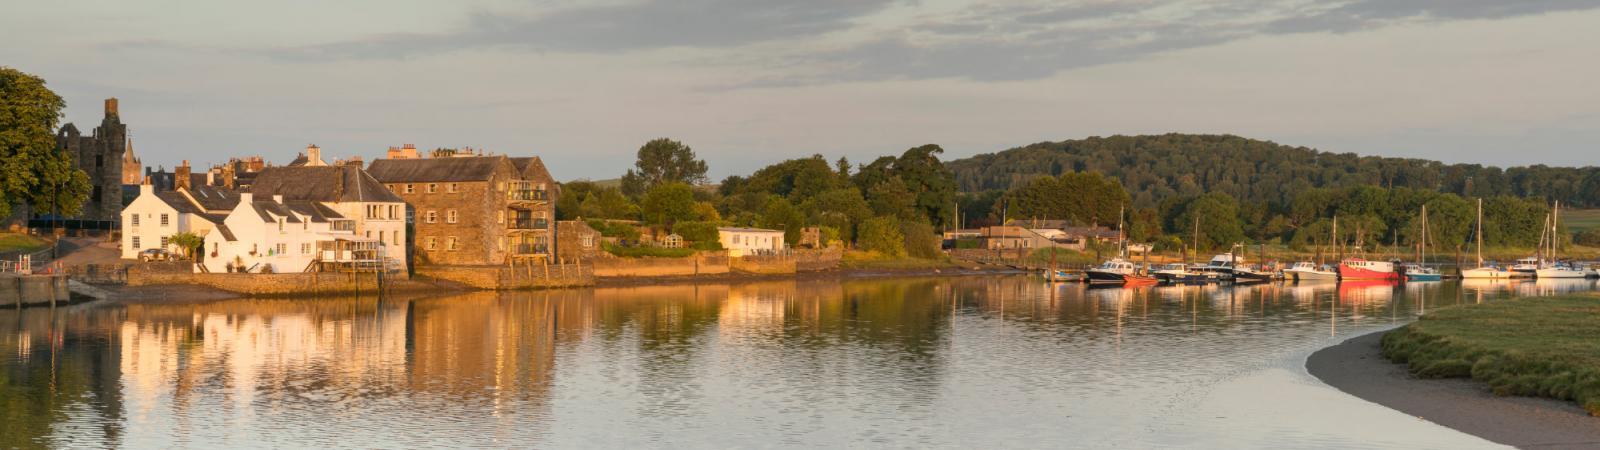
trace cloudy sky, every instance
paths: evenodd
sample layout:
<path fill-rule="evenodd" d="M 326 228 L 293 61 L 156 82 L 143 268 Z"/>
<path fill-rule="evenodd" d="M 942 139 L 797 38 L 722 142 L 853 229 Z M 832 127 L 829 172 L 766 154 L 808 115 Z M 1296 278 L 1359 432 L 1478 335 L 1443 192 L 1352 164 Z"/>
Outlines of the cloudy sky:
<path fill-rule="evenodd" d="M 640 143 L 663 135 L 684 141 L 709 161 L 714 179 L 813 152 L 860 161 L 927 143 L 941 144 L 952 158 L 996 151 L 1028 143 L 1098 135 L 1176 132 L 1229 133 L 1333 151 L 1507 165 L 1590 165 L 1600 146 L 1600 0 L 1187 0 L 923 1 L 873 0 L 347 1 L 0 1 L 0 63 L 44 77 L 68 102 L 67 121 L 98 123 L 101 98 L 118 96 L 138 154 L 149 164 L 171 166 L 180 158 L 213 163 L 232 155 L 259 154 L 284 163 L 310 142 L 323 146 L 325 155 L 375 157 L 390 145 L 413 143 L 422 148 L 471 146 L 501 153 L 543 155 L 560 179 L 615 177 L 627 167 Z"/>

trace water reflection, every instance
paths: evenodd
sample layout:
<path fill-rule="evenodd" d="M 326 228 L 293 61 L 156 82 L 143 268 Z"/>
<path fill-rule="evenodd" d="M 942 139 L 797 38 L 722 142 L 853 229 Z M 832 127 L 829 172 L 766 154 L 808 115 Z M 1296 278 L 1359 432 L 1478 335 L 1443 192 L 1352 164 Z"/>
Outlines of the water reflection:
<path fill-rule="evenodd" d="M 1045 283 L 1027 276 L 692 285 L 517 293 L 477 293 L 429 299 L 231 300 L 197 304 L 87 305 L 67 308 L 0 311 L 0 447 L 47 445 L 160 447 L 237 445 L 324 446 L 356 439 L 365 446 L 671 446 L 1028 445 L 1042 439 L 1067 439 L 1086 446 L 1233 445 L 1270 437 L 1287 442 L 1407 446 L 1476 443 L 1455 433 L 1402 421 L 1353 426 L 1375 406 L 1354 401 L 1309 407 L 1334 417 L 1275 415 L 1216 423 L 1202 414 L 1240 400 L 1207 394 L 1251 377 L 1298 367 L 1292 356 L 1340 337 L 1404 322 L 1420 312 L 1443 306 L 1596 289 L 1589 280 L 1389 284 L 1383 283 L 1157 286 L 1117 289 Z"/>

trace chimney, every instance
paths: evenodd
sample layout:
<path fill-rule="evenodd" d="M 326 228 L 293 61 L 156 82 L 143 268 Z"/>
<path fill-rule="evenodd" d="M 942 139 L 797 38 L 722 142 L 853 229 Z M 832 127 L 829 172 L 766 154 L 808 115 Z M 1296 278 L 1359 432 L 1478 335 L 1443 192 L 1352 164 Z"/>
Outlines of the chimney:
<path fill-rule="evenodd" d="M 216 184 L 215 176 L 215 172 L 211 171 L 206 171 L 206 186 L 215 186 Z"/>
<path fill-rule="evenodd" d="M 174 190 L 193 190 L 190 185 L 191 175 L 190 177 L 191 171 L 188 160 L 183 160 L 181 165 L 176 168 L 174 175 Z"/>
<path fill-rule="evenodd" d="M 118 99 L 114 98 L 109 98 L 104 101 L 105 107 L 105 113 L 107 117 L 115 117 L 119 116 L 118 109 Z"/>
<path fill-rule="evenodd" d="M 140 196 L 145 196 L 154 194 L 154 187 L 151 183 L 150 179 L 147 175 L 143 180 L 143 183 L 139 186 Z"/>
<path fill-rule="evenodd" d="M 320 147 L 313 144 L 308 146 L 306 150 L 307 162 L 306 166 L 316 166 L 325 165 L 321 158 Z"/>
<path fill-rule="evenodd" d="M 250 205 L 253 201 L 253 194 L 249 192 L 241 192 L 239 195 L 240 204 L 245 205 Z"/>
<path fill-rule="evenodd" d="M 235 188 L 235 167 L 233 164 L 229 164 L 222 167 L 221 182 L 223 187 L 230 190 Z"/>

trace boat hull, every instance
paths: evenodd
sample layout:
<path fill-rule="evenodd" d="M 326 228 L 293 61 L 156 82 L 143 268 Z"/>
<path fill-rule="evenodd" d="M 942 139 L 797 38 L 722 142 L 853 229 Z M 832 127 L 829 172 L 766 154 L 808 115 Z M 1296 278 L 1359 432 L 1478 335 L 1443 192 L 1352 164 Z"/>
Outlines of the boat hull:
<path fill-rule="evenodd" d="M 1095 270 L 1090 270 L 1085 273 L 1090 283 L 1099 284 L 1123 284 L 1127 285 L 1148 284 L 1153 284 L 1158 283 L 1158 280 L 1152 277 Z"/>
<path fill-rule="evenodd" d="M 1339 277 L 1343 280 L 1368 280 L 1395 281 L 1400 279 L 1400 275 L 1392 271 L 1387 272 L 1355 267 L 1342 263 L 1339 267 Z"/>
<path fill-rule="evenodd" d="M 1464 279 L 1507 279 L 1512 277 L 1510 272 L 1508 271 L 1485 267 L 1481 268 L 1466 269 L 1461 271 L 1461 274 Z"/>
<path fill-rule="evenodd" d="M 1423 274 L 1405 274 L 1405 280 L 1414 282 L 1421 281 L 1442 281 L 1442 275 L 1437 273 L 1427 273 Z"/>
<path fill-rule="evenodd" d="M 1296 281 L 1331 281 L 1338 280 L 1339 276 L 1336 272 L 1322 271 L 1285 271 L 1286 274 Z"/>
<path fill-rule="evenodd" d="M 1552 268 L 1548 269 L 1540 269 L 1535 272 L 1536 278 L 1545 279 L 1578 278 L 1586 278 L 1587 274 L 1581 270 L 1565 269 Z"/>
<path fill-rule="evenodd" d="M 1243 270 L 1233 270 L 1233 281 L 1236 283 L 1251 283 L 1271 281 L 1273 278 L 1273 274 L 1269 272 L 1258 272 Z"/>

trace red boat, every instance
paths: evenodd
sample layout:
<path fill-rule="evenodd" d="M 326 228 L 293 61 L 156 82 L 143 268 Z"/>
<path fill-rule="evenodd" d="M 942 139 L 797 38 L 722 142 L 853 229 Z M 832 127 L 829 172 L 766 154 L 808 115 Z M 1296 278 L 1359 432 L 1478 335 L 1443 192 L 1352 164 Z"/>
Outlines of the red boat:
<path fill-rule="evenodd" d="M 1358 258 L 1350 258 L 1341 262 L 1338 267 L 1339 276 L 1341 280 L 1399 280 L 1401 276 L 1392 262 L 1376 261 L 1370 261 Z"/>

